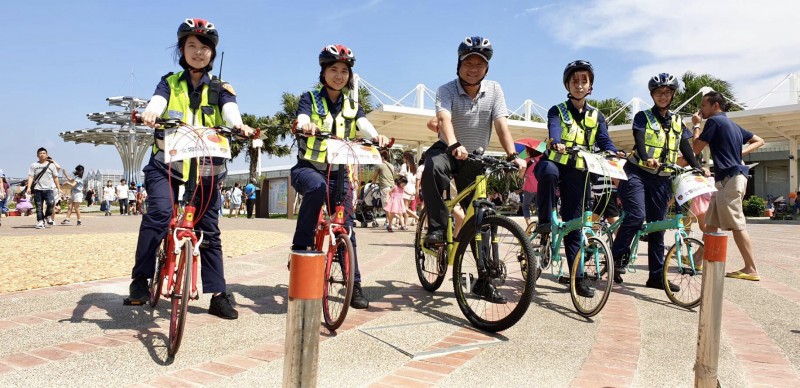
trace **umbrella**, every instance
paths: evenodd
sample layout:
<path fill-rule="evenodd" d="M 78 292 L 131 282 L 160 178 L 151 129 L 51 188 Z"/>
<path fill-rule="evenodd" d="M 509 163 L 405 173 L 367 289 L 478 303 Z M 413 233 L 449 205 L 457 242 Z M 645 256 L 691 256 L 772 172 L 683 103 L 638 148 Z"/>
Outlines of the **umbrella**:
<path fill-rule="evenodd" d="M 523 138 L 515 141 L 515 148 L 521 158 L 534 157 L 538 155 L 538 153 L 543 153 L 546 148 L 546 143 L 536 139 L 530 138 Z"/>

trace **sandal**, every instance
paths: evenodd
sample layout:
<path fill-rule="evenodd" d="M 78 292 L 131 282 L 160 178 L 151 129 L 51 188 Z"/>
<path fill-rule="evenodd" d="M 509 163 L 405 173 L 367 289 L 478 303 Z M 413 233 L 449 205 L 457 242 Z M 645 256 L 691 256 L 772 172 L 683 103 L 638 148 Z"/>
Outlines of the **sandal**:
<path fill-rule="evenodd" d="M 746 280 L 754 281 L 758 281 L 760 280 L 760 276 L 758 275 L 754 275 L 750 274 L 740 271 L 734 271 L 736 272 L 731 272 L 726 274 L 726 277 L 730 278 Z"/>

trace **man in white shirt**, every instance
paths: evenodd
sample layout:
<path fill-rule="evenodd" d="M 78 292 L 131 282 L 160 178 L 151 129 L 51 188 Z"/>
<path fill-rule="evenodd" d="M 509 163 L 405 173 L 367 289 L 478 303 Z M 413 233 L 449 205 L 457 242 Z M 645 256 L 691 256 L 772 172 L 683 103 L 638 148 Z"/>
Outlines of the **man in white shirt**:
<path fill-rule="evenodd" d="M 120 211 L 120 215 L 128 215 L 128 191 L 129 189 L 124 178 L 120 180 L 120 184 L 116 188 L 116 195 L 119 203 Z"/>

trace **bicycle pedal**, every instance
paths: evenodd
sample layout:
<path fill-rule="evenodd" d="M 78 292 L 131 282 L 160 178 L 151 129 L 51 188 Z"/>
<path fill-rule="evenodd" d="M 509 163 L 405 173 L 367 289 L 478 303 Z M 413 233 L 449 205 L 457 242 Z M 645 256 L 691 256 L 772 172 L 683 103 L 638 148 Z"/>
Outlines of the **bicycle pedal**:
<path fill-rule="evenodd" d="M 558 279 L 558 283 L 561 284 L 570 284 L 570 278 L 565 276 L 560 276 Z"/>
<path fill-rule="evenodd" d="M 132 300 L 129 298 L 125 298 L 123 301 L 123 305 L 126 306 L 140 306 L 145 304 L 149 301 L 143 300 L 135 300 L 137 299 Z"/>

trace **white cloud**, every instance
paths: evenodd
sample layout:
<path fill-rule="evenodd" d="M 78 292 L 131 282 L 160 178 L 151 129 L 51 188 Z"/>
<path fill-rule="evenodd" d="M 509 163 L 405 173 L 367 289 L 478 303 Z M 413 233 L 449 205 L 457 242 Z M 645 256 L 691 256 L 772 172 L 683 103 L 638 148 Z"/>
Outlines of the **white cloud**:
<path fill-rule="evenodd" d="M 796 32 L 797 16 L 800 12 L 800 2 L 792 0 L 777 0 L 765 2 L 734 0 L 693 1 L 689 0 L 661 1 L 621 0 L 599 0 L 548 9 L 540 14 L 542 22 L 551 29 L 553 35 L 576 48 L 588 48 L 618 50 L 635 54 L 640 53 L 648 64 L 634 68 L 629 81 L 631 96 L 647 96 L 643 81 L 655 73 L 666 71 L 681 74 L 688 70 L 698 73 L 708 73 L 731 82 L 740 100 L 760 100 L 759 96 L 769 91 L 790 72 L 800 72 L 800 58 L 796 54 L 800 41 L 800 34 Z M 781 89 L 783 98 L 776 94 L 771 105 L 788 103 L 788 84 Z"/>
<path fill-rule="evenodd" d="M 515 17 L 520 17 L 529 16 L 538 13 L 538 12 L 555 6 L 561 4 L 559 3 L 548 3 L 550 4 L 546 4 L 525 9 L 524 11 L 515 15 Z"/>

